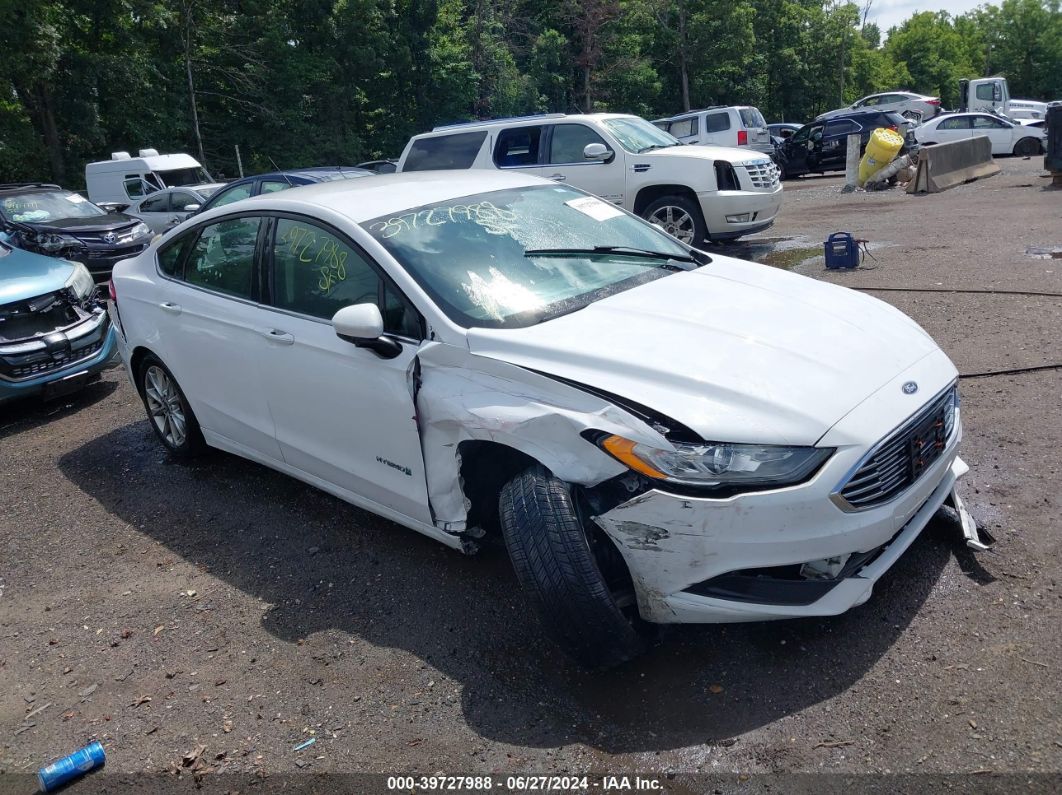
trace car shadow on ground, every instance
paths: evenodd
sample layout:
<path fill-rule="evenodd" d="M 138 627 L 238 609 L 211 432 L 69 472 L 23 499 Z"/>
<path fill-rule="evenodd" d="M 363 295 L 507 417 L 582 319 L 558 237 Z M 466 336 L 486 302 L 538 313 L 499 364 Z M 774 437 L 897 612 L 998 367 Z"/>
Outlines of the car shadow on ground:
<path fill-rule="evenodd" d="M 0 405 L 0 440 L 15 434 L 32 429 L 86 409 L 111 396 L 119 386 L 118 381 L 112 378 L 108 380 L 99 380 L 88 383 L 80 391 L 52 400 L 43 400 L 37 396 L 17 399 Z"/>
<path fill-rule="evenodd" d="M 227 454 L 214 453 L 193 464 L 177 464 L 162 453 L 145 420 L 114 430 L 63 456 L 58 463 L 64 475 L 118 518 L 166 546 L 175 554 L 250 595 L 277 606 L 262 618 L 264 629 L 289 644 L 319 631 L 336 629 L 378 646 L 404 649 L 452 678 L 462 688 L 462 711 L 470 727 L 489 740 L 546 748 L 581 742 L 610 753 L 662 750 L 722 742 L 838 695 L 859 681 L 891 647 L 928 597 L 953 551 L 958 532 L 938 518 L 880 583 L 869 603 L 839 617 L 770 623 L 669 628 L 650 654 L 615 671 L 591 673 L 579 669 L 554 649 L 523 602 L 503 550 L 494 548 L 470 558 L 268 469 Z"/>

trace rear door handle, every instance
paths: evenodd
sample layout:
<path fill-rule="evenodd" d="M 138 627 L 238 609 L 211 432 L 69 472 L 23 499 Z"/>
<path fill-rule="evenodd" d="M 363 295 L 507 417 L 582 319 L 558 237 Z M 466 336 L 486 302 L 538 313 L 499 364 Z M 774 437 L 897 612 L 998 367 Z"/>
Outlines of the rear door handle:
<path fill-rule="evenodd" d="M 549 179 L 560 182 L 566 181 L 566 175 L 559 173 L 556 174 L 549 176 Z"/>
<path fill-rule="evenodd" d="M 260 332 L 264 337 L 275 344 L 286 345 L 292 345 L 294 342 L 294 336 L 291 334 L 278 329 L 263 329 Z"/>
<path fill-rule="evenodd" d="M 159 304 L 160 308 L 169 313 L 176 315 L 181 313 L 182 307 L 178 304 L 170 302 L 163 302 Z"/>

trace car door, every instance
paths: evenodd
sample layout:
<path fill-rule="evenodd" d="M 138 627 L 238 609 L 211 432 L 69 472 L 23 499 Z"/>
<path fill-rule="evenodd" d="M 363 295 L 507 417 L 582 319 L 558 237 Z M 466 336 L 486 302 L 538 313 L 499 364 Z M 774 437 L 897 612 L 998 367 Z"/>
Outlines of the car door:
<path fill-rule="evenodd" d="M 203 204 L 203 199 L 199 196 L 188 191 L 173 191 L 171 194 L 171 225 L 182 221 L 190 216 L 196 210 L 190 210 L 184 209 L 193 205 L 196 209 Z"/>
<path fill-rule="evenodd" d="M 967 115 L 945 117 L 938 122 L 934 131 L 927 131 L 922 134 L 924 142 L 941 143 L 963 140 L 971 136 L 971 117 Z"/>
<path fill-rule="evenodd" d="M 806 143 L 806 163 L 808 171 L 822 171 L 821 161 L 823 154 L 823 141 L 825 125 L 822 123 L 811 125 Z"/>
<path fill-rule="evenodd" d="M 160 269 L 173 268 L 172 276 L 162 280 L 157 304 L 160 356 L 180 383 L 206 435 L 213 434 L 241 451 L 269 459 L 281 458 L 255 352 L 269 340 L 267 311 L 256 303 L 260 280 L 256 277 L 259 240 L 266 228 L 262 216 L 243 213 L 206 223 L 189 233 L 186 251 L 177 262 L 163 265 L 160 251 Z"/>
<path fill-rule="evenodd" d="M 161 232 L 171 227 L 173 216 L 171 209 L 171 194 L 167 191 L 147 197 L 140 201 L 137 207 L 129 213 L 140 219 L 154 232 Z"/>
<path fill-rule="evenodd" d="M 809 170 L 807 159 L 809 148 L 811 131 L 815 128 L 822 129 L 822 124 L 810 124 L 801 128 L 784 141 L 778 152 L 778 157 L 788 175 L 793 176 L 805 173 Z"/>
<path fill-rule="evenodd" d="M 704 129 L 700 137 L 700 143 L 706 145 L 729 146 L 737 146 L 736 132 L 732 128 L 731 119 L 729 111 L 723 110 L 716 112 L 709 112 L 704 114 Z"/>
<path fill-rule="evenodd" d="M 555 124 L 547 128 L 546 157 L 547 168 L 542 176 L 577 187 L 615 204 L 623 205 L 625 197 L 625 160 L 622 150 L 607 141 L 596 131 L 588 125 L 578 122 Z M 583 153 L 589 144 L 602 144 L 609 152 L 604 160 L 587 159 Z"/>
<path fill-rule="evenodd" d="M 271 222 L 264 265 L 269 299 L 268 334 L 258 338 L 257 358 L 261 367 L 280 450 L 287 464 L 340 489 L 429 524 L 433 521 L 429 510 L 421 445 L 411 387 L 411 369 L 424 331 L 420 316 L 393 284 L 350 238 L 337 230 L 301 217 L 276 215 Z M 338 309 L 360 303 L 373 303 L 381 308 L 386 333 L 401 341 L 401 353 L 389 359 L 338 337 L 330 321 Z"/>
<path fill-rule="evenodd" d="M 1011 154 L 1013 150 L 1013 126 L 1002 120 L 987 114 L 977 114 L 972 117 L 972 127 L 971 136 L 985 135 L 992 141 L 992 154 Z"/>
<path fill-rule="evenodd" d="M 818 163 L 820 168 L 825 170 L 836 169 L 844 169 L 846 165 L 848 135 L 861 133 L 862 127 L 852 119 L 840 119 L 827 122 L 824 129 Z"/>

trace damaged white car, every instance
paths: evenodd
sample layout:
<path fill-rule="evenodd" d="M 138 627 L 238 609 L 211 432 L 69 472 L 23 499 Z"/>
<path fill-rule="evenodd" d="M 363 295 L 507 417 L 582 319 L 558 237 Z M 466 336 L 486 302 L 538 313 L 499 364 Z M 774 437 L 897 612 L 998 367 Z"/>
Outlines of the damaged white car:
<path fill-rule="evenodd" d="M 692 250 L 628 212 L 569 187 L 519 174 L 462 171 L 403 174 L 302 187 L 231 204 L 191 219 L 114 269 L 111 310 L 126 365 L 160 440 L 176 455 L 190 455 L 206 444 L 255 460 L 468 553 L 489 533 L 502 533 L 520 582 L 548 630 L 568 653 L 591 667 L 616 664 L 638 653 L 655 623 L 742 621 L 836 614 L 861 603 L 945 501 L 956 501 L 954 482 L 968 469 L 957 455 L 961 431 L 955 367 L 926 333 L 897 309 L 865 295 L 772 268 Z"/>

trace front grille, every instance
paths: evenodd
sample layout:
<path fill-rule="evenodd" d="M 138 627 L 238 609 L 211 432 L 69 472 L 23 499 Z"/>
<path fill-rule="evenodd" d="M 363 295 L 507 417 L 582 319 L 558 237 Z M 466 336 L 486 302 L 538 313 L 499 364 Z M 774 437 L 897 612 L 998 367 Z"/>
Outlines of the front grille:
<path fill-rule="evenodd" d="M 88 252 L 88 259 L 119 259 L 131 257 L 141 252 L 148 246 L 147 242 L 130 246 L 117 247 L 110 249 L 90 249 Z"/>
<path fill-rule="evenodd" d="M 951 387 L 912 417 L 875 447 L 871 453 L 840 489 L 839 494 L 853 509 L 865 509 L 888 502 L 917 481 L 921 476 L 942 454 L 955 430 L 956 387 Z"/>
<path fill-rule="evenodd" d="M 15 381 L 34 377 L 61 369 L 92 357 L 103 348 L 104 340 L 100 339 L 84 347 L 56 354 L 39 354 L 34 362 L 8 367 L 6 375 Z"/>
<path fill-rule="evenodd" d="M 752 185 L 755 189 L 768 190 L 773 190 L 779 185 L 779 168 L 770 160 L 761 164 L 744 164 L 743 167 L 749 175 Z"/>

